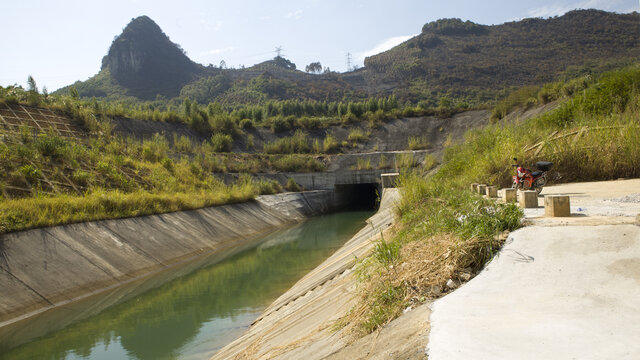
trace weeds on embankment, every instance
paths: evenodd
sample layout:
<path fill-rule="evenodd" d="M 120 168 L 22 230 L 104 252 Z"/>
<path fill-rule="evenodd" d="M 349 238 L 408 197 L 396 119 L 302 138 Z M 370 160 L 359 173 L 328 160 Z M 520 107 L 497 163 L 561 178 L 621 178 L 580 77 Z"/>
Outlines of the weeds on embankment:
<path fill-rule="evenodd" d="M 378 241 L 371 256 L 365 259 L 357 269 L 360 287 L 358 303 L 345 318 L 338 322 L 338 326 L 346 326 L 349 333 L 360 336 L 373 331 L 400 315 L 404 308 L 437 297 L 446 292 L 448 280 L 461 281 L 480 270 L 493 256 L 501 246 L 504 239 L 496 236 L 506 230 L 510 231 L 519 227 L 522 213 L 514 204 L 498 204 L 465 190 L 460 190 L 450 185 L 425 180 L 421 175 L 414 171 L 402 175 L 399 183 L 403 196 L 399 207 L 400 223 L 395 233 L 388 235 L 388 241 L 382 239 Z"/>
<path fill-rule="evenodd" d="M 249 176 L 241 177 L 233 184 L 226 184 L 213 174 L 215 166 L 227 166 L 216 154 L 203 150 L 209 145 L 189 146 L 185 143 L 172 148 L 164 137 L 158 135 L 151 139 L 141 141 L 127 140 L 110 136 L 98 136 L 83 140 L 64 138 L 52 133 L 45 133 L 36 136 L 26 129 L 20 134 L 4 133 L 0 145 L 0 233 L 74 222 L 154 214 L 250 200 L 258 194 L 274 193 L 281 190 L 278 183 L 252 180 Z M 281 167 L 308 166 L 303 163 L 313 159 L 281 157 L 272 161 L 282 161 Z M 178 147 L 190 153 L 176 152 Z"/>
<path fill-rule="evenodd" d="M 445 164 L 436 176 L 439 181 L 451 181 L 458 186 L 465 186 L 470 183 L 477 182 L 510 186 L 514 156 L 530 168 L 537 161 L 550 161 L 554 163 L 553 169 L 547 176 L 550 182 L 562 182 L 617 179 L 623 177 L 640 177 L 640 87 L 640 66 L 636 65 L 604 74 L 583 90 L 573 93 L 556 109 L 522 123 L 501 123 L 468 133 L 463 143 L 453 146 L 446 151 L 444 159 Z"/>
<path fill-rule="evenodd" d="M 516 156 L 527 165 L 542 160 L 554 161 L 554 169 L 548 176 L 551 182 L 589 180 L 600 180 L 640 176 L 640 65 L 603 74 L 598 80 L 589 81 L 581 91 L 573 91 L 557 109 L 524 122 L 502 123 L 469 132 L 464 142 L 447 147 L 442 166 L 428 180 L 414 172 L 402 174 L 400 182 L 402 199 L 399 209 L 400 220 L 393 234 L 378 242 L 371 256 L 363 260 L 357 269 L 359 280 L 359 298 L 351 312 L 335 324 L 337 328 L 345 327 L 347 332 L 359 336 L 372 332 L 400 315 L 404 308 L 440 296 L 447 291 L 447 281 L 465 282 L 485 265 L 502 245 L 504 232 L 517 229 L 523 213 L 514 205 L 497 204 L 468 191 L 469 184 L 475 182 L 510 185 L 512 172 L 512 157 Z M 516 97 L 526 94 L 528 99 L 532 92 L 530 87 Z M 542 87 L 546 95 L 550 87 Z M 570 88 L 576 81 L 569 81 Z"/>

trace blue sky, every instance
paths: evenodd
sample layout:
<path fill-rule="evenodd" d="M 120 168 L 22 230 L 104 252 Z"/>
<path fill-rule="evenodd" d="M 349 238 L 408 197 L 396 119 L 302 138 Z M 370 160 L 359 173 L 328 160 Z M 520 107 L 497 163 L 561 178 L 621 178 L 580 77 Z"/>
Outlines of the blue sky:
<path fill-rule="evenodd" d="M 497 24 L 529 17 L 547 17 L 560 15 L 575 8 L 593 8 L 624 13 L 640 10 L 639 0 L 551 0 L 529 1 L 499 0 L 393 0 L 288 0 L 268 1 L 250 0 L 222 1 L 186 0 L 180 1 L 120 0 L 103 1 L 77 0 L 48 1 L 22 0 L 0 0 L 2 31 L 0 37 L 2 48 L 0 59 L 0 85 L 5 86 L 16 83 L 25 86 L 27 76 L 32 74 L 41 89 L 44 84 L 51 91 L 79 80 L 85 80 L 99 72 L 102 57 L 106 54 L 112 41 L 132 18 L 142 15 L 150 16 L 173 41 L 181 45 L 192 60 L 202 64 L 217 64 L 224 60 L 228 66 L 252 65 L 273 58 L 276 46 L 282 46 L 284 55 L 302 69 L 311 62 L 318 61 L 336 71 L 347 71 L 346 54 L 351 53 L 353 63 L 361 66 L 365 57 L 385 50 L 419 33 L 424 23 L 446 17 L 455 17 L 483 24 Z"/>

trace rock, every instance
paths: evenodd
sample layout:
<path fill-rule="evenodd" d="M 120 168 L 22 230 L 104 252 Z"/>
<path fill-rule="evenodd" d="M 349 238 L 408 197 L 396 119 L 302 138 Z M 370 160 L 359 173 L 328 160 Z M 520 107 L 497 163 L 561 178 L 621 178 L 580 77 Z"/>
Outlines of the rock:
<path fill-rule="evenodd" d="M 457 287 L 458 285 L 454 280 L 450 279 L 449 279 L 446 284 L 447 287 L 451 289 L 453 289 Z"/>
<path fill-rule="evenodd" d="M 440 286 L 434 285 L 433 287 L 432 285 L 428 291 L 429 294 L 433 296 L 437 296 L 441 295 L 442 291 L 442 289 Z"/>
<path fill-rule="evenodd" d="M 469 281 L 471 277 L 471 274 L 466 272 L 461 272 L 458 277 L 462 280 L 465 281 Z"/>

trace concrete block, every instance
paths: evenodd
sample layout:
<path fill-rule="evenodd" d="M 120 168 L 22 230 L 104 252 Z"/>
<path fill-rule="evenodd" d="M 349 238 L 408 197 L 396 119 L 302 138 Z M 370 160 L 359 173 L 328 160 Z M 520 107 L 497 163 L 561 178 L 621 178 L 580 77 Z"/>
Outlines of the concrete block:
<path fill-rule="evenodd" d="M 502 189 L 502 199 L 505 203 L 516 202 L 517 198 L 517 190 L 512 188 L 504 188 L 506 189 Z"/>
<path fill-rule="evenodd" d="M 381 180 L 383 189 L 384 188 L 395 188 L 396 186 L 397 178 L 399 177 L 399 173 L 395 172 L 397 173 L 387 173 L 381 174 Z"/>
<path fill-rule="evenodd" d="M 473 192 L 477 192 L 477 189 L 478 183 L 474 183 L 469 187 L 471 187 L 471 191 Z"/>
<path fill-rule="evenodd" d="M 477 189 L 478 193 L 482 195 L 485 195 L 486 191 L 487 184 L 478 184 Z"/>
<path fill-rule="evenodd" d="M 537 192 L 534 190 L 529 190 L 525 191 L 521 191 L 520 194 L 519 205 L 523 208 L 534 208 L 538 207 L 538 203 Z"/>
<path fill-rule="evenodd" d="M 496 186 L 487 186 L 486 188 L 485 197 L 490 198 L 496 198 L 497 196 L 497 190 L 498 190 Z"/>
<path fill-rule="evenodd" d="M 545 217 L 570 217 L 570 201 L 569 196 L 565 195 L 547 195 L 544 197 Z"/>

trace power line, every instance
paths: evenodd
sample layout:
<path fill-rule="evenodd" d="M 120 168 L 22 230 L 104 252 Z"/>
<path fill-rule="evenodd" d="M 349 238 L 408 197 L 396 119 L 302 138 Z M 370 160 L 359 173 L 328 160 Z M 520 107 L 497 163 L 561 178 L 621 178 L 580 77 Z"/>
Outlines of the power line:
<path fill-rule="evenodd" d="M 350 53 L 351 52 L 347 52 L 346 57 L 347 69 L 349 72 L 352 68 L 351 64 L 352 58 L 352 57 Z"/>
<path fill-rule="evenodd" d="M 275 50 L 275 51 L 277 55 L 276 57 L 282 57 L 282 46 L 277 46 Z"/>

